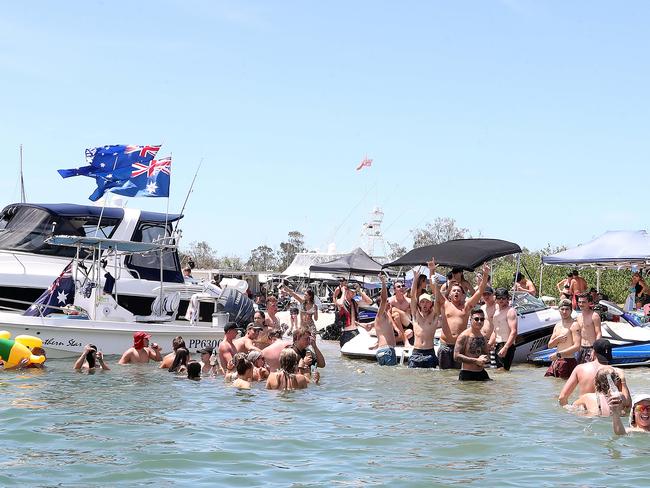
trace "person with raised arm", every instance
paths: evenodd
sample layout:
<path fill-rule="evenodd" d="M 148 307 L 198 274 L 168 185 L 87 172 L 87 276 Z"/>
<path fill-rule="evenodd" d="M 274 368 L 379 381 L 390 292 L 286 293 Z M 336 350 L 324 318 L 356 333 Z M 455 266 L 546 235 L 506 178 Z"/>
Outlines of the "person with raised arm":
<path fill-rule="evenodd" d="M 383 273 L 379 275 L 381 283 L 381 288 L 380 303 L 374 323 L 375 331 L 377 338 L 377 345 L 376 358 L 379 365 L 386 366 L 393 366 L 397 364 L 397 357 L 395 352 L 396 340 L 393 327 L 387 313 L 388 301 L 388 296 L 386 282 L 386 277 Z"/>
<path fill-rule="evenodd" d="M 457 339 L 454 350 L 454 359 L 461 363 L 461 370 L 459 373 L 459 381 L 486 381 L 491 380 L 485 370 L 485 366 L 489 363 L 489 350 L 488 341 L 483 335 L 481 330 L 485 322 L 485 312 L 477 305 L 471 312 L 470 322 L 471 326 L 460 334 Z"/>
<path fill-rule="evenodd" d="M 461 365 L 454 360 L 454 350 L 457 337 L 466 329 L 470 313 L 474 306 L 478 304 L 486 288 L 489 277 L 489 267 L 484 263 L 478 289 L 468 300 L 463 301 L 464 291 L 460 284 L 451 284 L 449 292 L 449 298 L 445 297 L 440 291 L 440 287 L 435 287 L 436 301 L 440 303 L 442 312 L 445 316 L 448 326 L 449 331 L 447 334 L 443 328 L 438 353 L 438 360 L 440 369 L 460 369 Z"/>
<path fill-rule="evenodd" d="M 94 344 L 87 344 L 82 353 L 75 363 L 74 368 L 75 370 L 80 371 L 85 368 L 90 372 L 94 372 L 98 364 L 101 370 L 111 370 L 104 361 L 103 354 Z"/>
<path fill-rule="evenodd" d="M 615 434 L 620 435 L 624 435 L 635 432 L 650 433 L 650 395 L 646 394 L 637 394 L 632 399 L 632 405 L 629 422 L 630 426 L 626 429 L 621 421 L 621 417 L 624 406 L 623 398 L 619 395 L 613 395 L 609 397 L 608 402 L 612 415 L 613 429 Z"/>
<path fill-rule="evenodd" d="M 411 352 L 408 364 L 408 368 L 435 368 L 439 364 L 434 348 L 434 339 L 436 330 L 441 327 L 444 334 L 451 335 L 445 316 L 441 312 L 441 302 L 437 300 L 435 304 L 431 295 L 424 293 L 417 298 L 417 284 L 420 273 L 415 269 L 411 288 L 412 296 L 410 303 L 414 334 L 414 347 Z M 427 263 L 430 273 L 432 287 L 439 291 L 439 286 L 435 279 L 435 260 L 433 259 Z"/>

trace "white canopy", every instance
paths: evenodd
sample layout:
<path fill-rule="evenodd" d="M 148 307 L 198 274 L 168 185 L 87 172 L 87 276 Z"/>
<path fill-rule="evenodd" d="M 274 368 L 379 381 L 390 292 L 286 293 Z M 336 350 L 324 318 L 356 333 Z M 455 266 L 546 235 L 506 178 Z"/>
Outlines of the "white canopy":
<path fill-rule="evenodd" d="M 594 266 L 615 268 L 620 267 L 641 266 L 650 264 L 650 237 L 644 229 L 636 231 L 609 231 L 586 244 L 551 255 L 542 257 L 543 264 L 549 265 L 582 266 L 590 265 Z"/>

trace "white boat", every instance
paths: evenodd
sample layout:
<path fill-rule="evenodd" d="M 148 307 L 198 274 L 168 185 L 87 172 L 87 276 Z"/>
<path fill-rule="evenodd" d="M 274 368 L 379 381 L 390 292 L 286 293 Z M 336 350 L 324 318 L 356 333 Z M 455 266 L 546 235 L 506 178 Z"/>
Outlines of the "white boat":
<path fill-rule="evenodd" d="M 212 322 L 191 325 L 187 321 L 179 322 L 175 321 L 181 296 L 176 289 L 167 290 L 159 281 L 157 289 L 158 296 L 153 302 L 148 315 L 136 315 L 119 304 L 119 291 L 121 284 L 118 273 L 114 291 L 105 291 L 109 267 L 102 265 L 102 261 L 116 255 L 125 258 L 136 255 L 145 256 L 153 260 L 164 261 L 164 255 L 175 250 L 175 244 L 139 243 L 109 239 L 73 236 L 56 236 L 47 240 L 47 244 L 73 248 L 75 256 L 69 276 L 74 282 L 74 308 L 52 306 L 51 301 L 32 305 L 26 315 L 16 311 L 0 312 L 0 329 L 9 331 L 13 337 L 23 334 L 38 337 L 42 340 L 48 357 L 71 357 L 80 354 L 86 344 L 93 343 L 106 354 L 120 354 L 133 345 L 133 333 L 144 330 L 152 335 L 151 341 L 159 343 L 163 349 L 170 349 L 171 340 L 176 336 L 182 336 L 190 350 L 216 345 L 223 336 L 223 328 L 213 326 Z M 58 292 L 61 302 L 66 301 L 65 290 L 57 290 L 66 276 L 62 274 L 49 289 L 51 296 Z M 45 314 L 52 309 L 61 312 L 68 311 L 75 314 Z"/>
<path fill-rule="evenodd" d="M 172 232 L 172 224 L 181 219 L 183 215 L 142 211 L 138 209 L 109 206 L 103 207 L 91 205 L 17 203 L 6 206 L 0 213 L 0 305 L 6 308 L 25 309 L 48 288 L 75 255 L 75 248 L 52 245 L 47 239 L 59 235 L 108 238 L 118 241 L 127 241 L 139 243 L 151 243 Z M 116 277 L 120 284 L 119 304 L 136 315 L 147 314 L 156 298 L 161 276 L 158 258 L 149 254 L 115 253 L 107 257 L 107 267 L 116 270 Z M 175 285 L 180 295 L 179 313 L 183 314 L 192 295 L 204 291 L 206 285 L 185 283 L 178 254 L 175 248 L 169 248 L 163 257 L 163 282 L 168 286 Z M 209 320 L 214 309 L 206 304 L 200 308 L 203 320 Z"/>
<path fill-rule="evenodd" d="M 516 342 L 516 350 L 513 362 L 526 362 L 531 353 L 546 349 L 554 326 L 561 318 L 558 310 L 547 306 L 539 299 L 527 293 L 517 292 L 513 294 L 513 304 L 518 314 L 518 334 Z M 346 343 L 341 349 L 341 354 L 351 358 L 375 359 L 376 348 L 372 348 L 376 343 L 376 337 L 359 326 L 359 335 Z M 410 349 L 397 346 L 396 353 L 398 358 L 410 356 Z M 440 331 L 436 331 L 439 338 Z"/>

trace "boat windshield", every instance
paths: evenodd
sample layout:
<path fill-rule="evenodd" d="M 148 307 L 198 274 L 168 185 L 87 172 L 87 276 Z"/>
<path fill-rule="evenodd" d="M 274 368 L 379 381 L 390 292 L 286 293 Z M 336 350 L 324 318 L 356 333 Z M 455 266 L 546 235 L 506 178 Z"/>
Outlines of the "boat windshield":
<path fill-rule="evenodd" d="M 135 271 L 132 276 L 147 280 L 157 281 L 160 280 L 160 256 L 158 252 L 150 252 L 146 253 L 129 255 L 126 260 L 126 266 L 130 269 Z M 165 227 L 164 223 L 156 222 L 140 222 L 133 236 L 132 240 L 136 242 L 151 243 L 155 243 L 165 236 Z M 173 282 L 182 283 L 184 282 L 177 253 L 175 249 L 170 249 L 163 252 L 163 280 L 166 282 Z M 167 236 L 171 235 L 171 224 L 168 224 Z"/>
<path fill-rule="evenodd" d="M 542 300 L 526 292 L 514 292 L 513 305 L 516 310 L 518 314 L 523 314 L 541 311 L 549 308 Z"/>
<path fill-rule="evenodd" d="M 53 235 L 94 236 L 97 228 L 98 216 L 65 216 L 55 215 L 41 208 L 17 206 L 6 207 L 0 215 L 0 250 L 18 251 L 55 256 L 70 257 L 75 255 L 76 249 L 52 245 L 45 243 L 45 239 Z M 119 220 L 117 219 L 103 218 L 97 236 L 110 238 Z"/>

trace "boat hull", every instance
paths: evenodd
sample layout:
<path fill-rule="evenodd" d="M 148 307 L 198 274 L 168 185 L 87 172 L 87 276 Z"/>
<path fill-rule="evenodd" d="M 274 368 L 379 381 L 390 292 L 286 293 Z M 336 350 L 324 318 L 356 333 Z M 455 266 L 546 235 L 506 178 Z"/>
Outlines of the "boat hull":
<path fill-rule="evenodd" d="M 48 358 L 63 358 L 76 357 L 83 351 L 86 344 L 95 344 L 105 355 L 120 355 L 133 345 L 133 334 L 138 331 L 144 331 L 151 334 L 150 341 L 158 343 L 164 351 L 171 352 L 171 340 L 178 335 L 183 337 L 190 352 L 208 346 L 216 346 L 223 337 L 223 328 L 207 326 L 194 326 L 175 323 L 147 323 L 98 321 L 75 319 L 60 315 L 44 317 L 31 317 L 8 313 L 0 313 L 0 330 L 9 331 L 13 337 L 23 334 L 38 337 L 42 340 Z"/>

